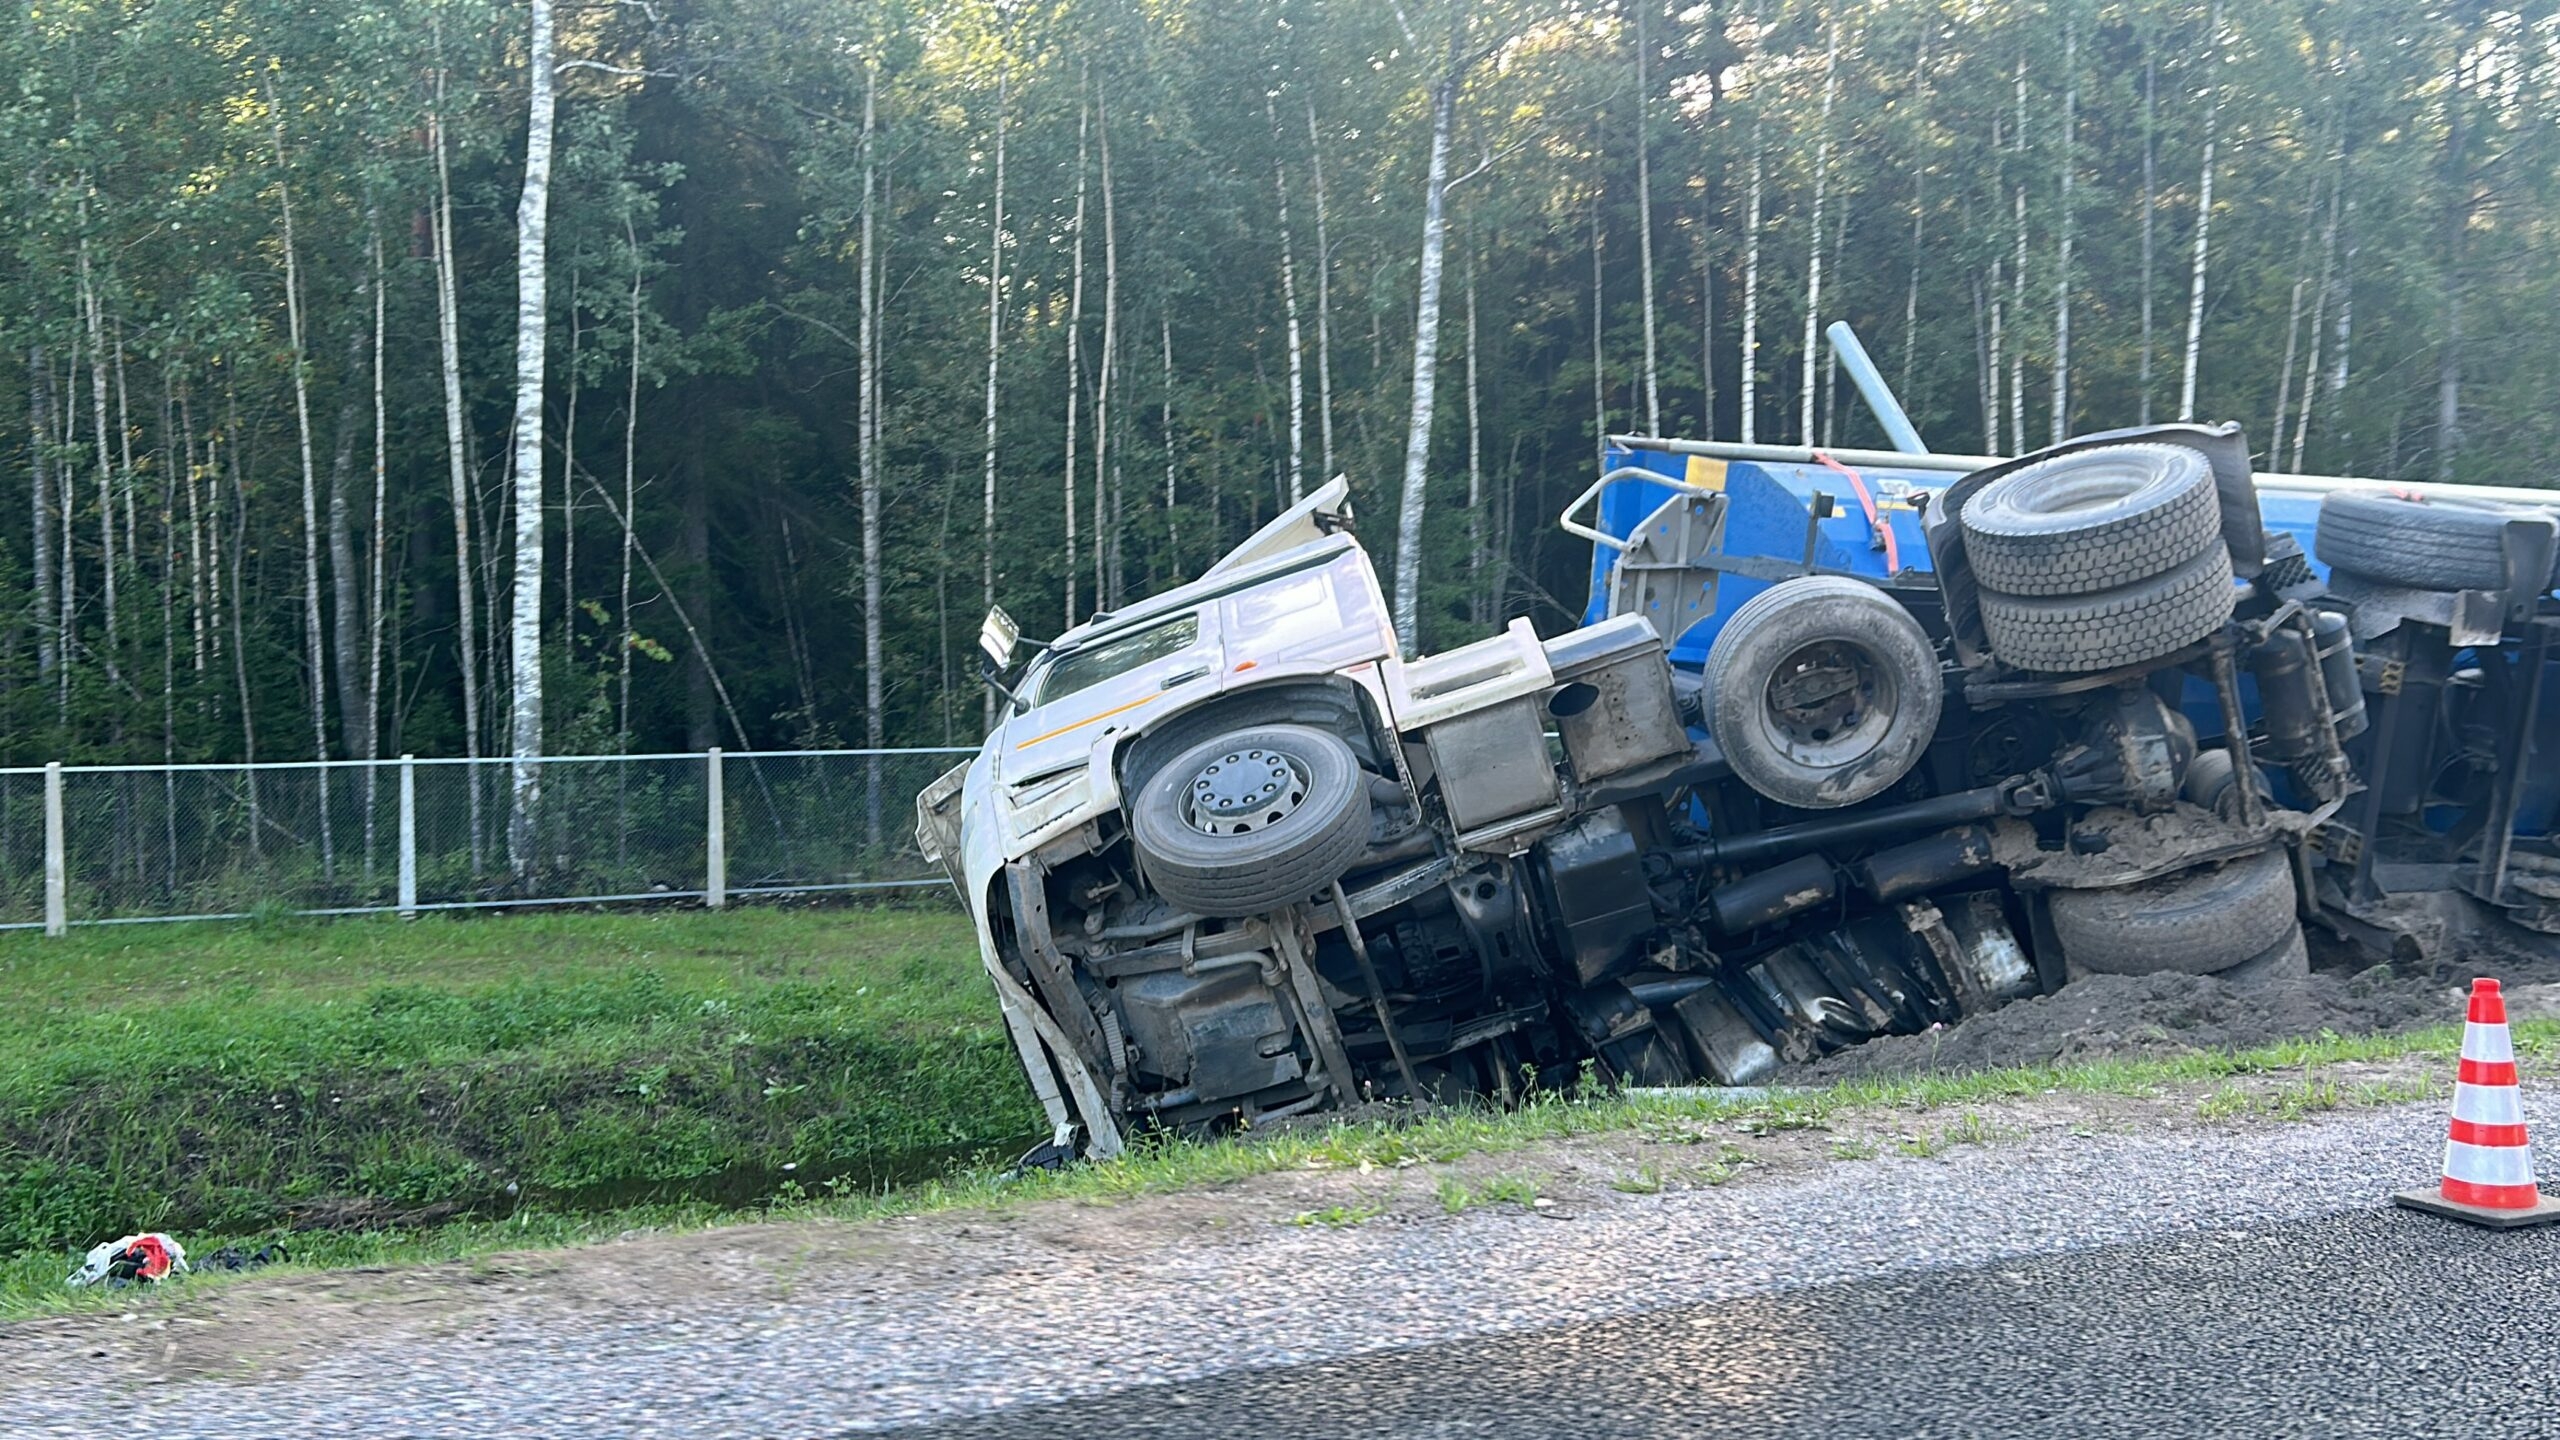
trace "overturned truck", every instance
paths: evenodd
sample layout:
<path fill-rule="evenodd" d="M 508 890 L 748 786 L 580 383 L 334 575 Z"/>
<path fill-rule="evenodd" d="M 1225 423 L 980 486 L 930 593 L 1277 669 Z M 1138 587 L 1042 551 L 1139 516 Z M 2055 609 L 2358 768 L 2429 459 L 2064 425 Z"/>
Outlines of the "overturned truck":
<path fill-rule="evenodd" d="M 920 842 L 963 893 L 1013 1041 L 1063 1145 L 1109 1155 L 1136 1129 L 1211 1127 L 1389 1098 L 1506 1097 L 1589 1070 L 1614 1083 L 1746 1085 L 1879 1034 L 1916 1032 L 2095 974 L 2179 971 L 2259 984 L 2308 973 L 2305 926 L 2390 959 L 2428 960 L 2483 933 L 2560 947 L 2560 857 L 2548 835 L 2560 783 L 2523 762 L 2553 718 L 2540 700 L 2553 625 L 2555 522 L 2523 496 L 2253 476 L 2237 427 L 2164 426 L 2085 437 L 2021 459 L 1793 450 L 1625 437 L 1561 523 L 1594 544 L 1592 608 L 1582 626 L 1543 640 L 1524 622 L 1447 654 L 1403 657 L 1338 479 L 1274 521 L 1192 583 L 1082 624 L 1015 664 L 1016 634 L 999 613 L 984 637 L 1003 718 L 980 752 L 918 797 Z"/>

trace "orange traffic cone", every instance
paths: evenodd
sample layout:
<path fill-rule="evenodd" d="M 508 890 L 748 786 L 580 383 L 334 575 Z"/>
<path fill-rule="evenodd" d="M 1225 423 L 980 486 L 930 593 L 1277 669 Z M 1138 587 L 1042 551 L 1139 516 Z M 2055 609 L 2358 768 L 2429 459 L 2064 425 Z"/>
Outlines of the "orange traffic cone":
<path fill-rule="evenodd" d="M 2560 1221 L 2560 1202 L 2543 1196 L 2537 1188 L 2503 998 L 2497 980 L 2482 978 L 2473 983 L 2440 1187 L 2396 1192 L 2391 1198 L 2400 1205 L 2501 1230 Z"/>

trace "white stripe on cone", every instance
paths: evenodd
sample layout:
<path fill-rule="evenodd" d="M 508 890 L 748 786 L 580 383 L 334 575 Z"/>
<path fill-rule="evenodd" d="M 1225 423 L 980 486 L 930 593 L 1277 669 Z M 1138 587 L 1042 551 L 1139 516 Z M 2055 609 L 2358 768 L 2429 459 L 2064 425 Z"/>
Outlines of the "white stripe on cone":
<path fill-rule="evenodd" d="M 2453 1115 L 2457 1119 L 2480 1125 L 2522 1125 L 2523 1121 L 2518 1090 L 2511 1086 L 2485 1086 L 2458 1082 L 2455 1089 Z"/>
<path fill-rule="evenodd" d="M 2461 1058 L 2485 1062 L 2509 1062 L 2514 1058 L 2510 1033 L 2506 1025 L 2466 1022 Z"/>
<path fill-rule="evenodd" d="M 2483 1146 L 2449 1140 L 2446 1147 L 2444 1171 L 2446 1178 L 2490 1186 L 2530 1186 L 2535 1183 L 2530 1145 L 2508 1146 Z"/>

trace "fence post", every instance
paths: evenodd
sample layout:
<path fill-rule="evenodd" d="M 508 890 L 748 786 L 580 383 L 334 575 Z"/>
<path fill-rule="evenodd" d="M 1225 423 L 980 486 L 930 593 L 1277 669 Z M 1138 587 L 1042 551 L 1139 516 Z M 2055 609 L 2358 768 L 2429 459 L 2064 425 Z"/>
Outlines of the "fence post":
<path fill-rule="evenodd" d="M 706 884 L 705 904 L 707 908 L 719 909 L 725 906 L 727 884 L 725 846 L 725 809 L 723 783 L 723 757 L 720 747 L 712 747 L 707 751 Z"/>
<path fill-rule="evenodd" d="M 45 914 L 44 928 L 47 936 L 61 936 L 67 934 L 67 864 L 63 802 L 63 772 L 60 762 L 48 762 L 45 768 L 44 810 L 45 842 L 44 896 Z"/>
<path fill-rule="evenodd" d="M 415 813 L 414 754 L 404 753 L 400 760 L 398 794 L 398 865 L 397 896 L 398 914 L 405 919 L 414 919 L 417 914 L 417 858 Z"/>

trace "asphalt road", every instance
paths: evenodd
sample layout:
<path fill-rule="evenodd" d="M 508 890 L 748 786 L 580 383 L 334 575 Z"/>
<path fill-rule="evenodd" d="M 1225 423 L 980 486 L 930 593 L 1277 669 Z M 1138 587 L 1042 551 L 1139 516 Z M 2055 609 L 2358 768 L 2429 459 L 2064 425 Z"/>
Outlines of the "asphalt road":
<path fill-rule="evenodd" d="M 2378 1208 L 2309 1221 L 2157 1240 L 1976 1267 L 1930 1270 L 1689 1308 L 1150 1387 L 894 1432 L 943 1440 L 1044 1437 L 1347 1436 L 1477 1437 L 1802 1436 L 2527 1436 L 2560 1434 L 2560 1228 L 2492 1235 L 2429 1217 Z"/>

